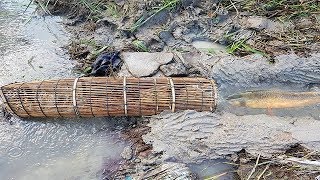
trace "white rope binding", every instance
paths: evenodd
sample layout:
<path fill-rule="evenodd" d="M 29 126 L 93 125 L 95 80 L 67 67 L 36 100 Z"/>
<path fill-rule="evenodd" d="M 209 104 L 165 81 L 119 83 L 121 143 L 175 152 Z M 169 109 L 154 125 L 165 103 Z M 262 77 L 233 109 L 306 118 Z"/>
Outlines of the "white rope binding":
<path fill-rule="evenodd" d="M 210 108 L 211 112 L 213 112 L 217 106 L 217 99 L 218 97 L 217 88 L 216 84 L 214 80 L 210 80 L 211 82 L 212 88 L 211 95 L 213 99 L 214 97 L 214 102 Z"/>
<path fill-rule="evenodd" d="M 127 116 L 127 101 L 126 86 L 126 77 L 124 77 L 123 82 L 123 94 L 124 106 L 125 116 Z"/>
<path fill-rule="evenodd" d="M 172 112 L 175 112 L 175 99 L 176 101 L 175 95 L 175 91 L 174 84 L 172 78 L 169 78 L 170 86 L 171 86 L 172 98 L 172 107 L 171 105 Z"/>
<path fill-rule="evenodd" d="M 74 81 L 73 88 L 72 87 L 73 105 L 74 111 L 76 116 L 78 117 L 80 116 L 77 105 L 76 97 L 76 93 L 77 83 L 79 79 L 80 78 L 76 78 Z"/>
<path fill-rule="evenodd" d="M 154 91 L 156 104 L 156 114 L 159 110 L 158 99 L 157 89 L 156 87 L 157 85 L 157 81 L 155 77 L 154 80 L 154 89 L 155 87 Z"/>

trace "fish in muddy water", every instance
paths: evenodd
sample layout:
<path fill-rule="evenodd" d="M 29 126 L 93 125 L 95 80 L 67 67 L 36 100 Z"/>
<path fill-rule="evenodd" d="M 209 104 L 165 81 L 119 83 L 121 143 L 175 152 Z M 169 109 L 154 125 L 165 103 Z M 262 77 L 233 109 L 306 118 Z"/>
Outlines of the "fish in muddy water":
<path fill-rule="evenodd" d="M 262 109 L 274 109 L 287 108 L 304 107 L 319 104 L 320 102 L 320 92 L 314 91 L 316 92 L 295 92 L 276 90 L 258 90 L 254 91 L 249 91 L 237 94 L 232 95 L 227 98 L 228 101 L 231 105 L 239 107 L 244 107 Z"/>

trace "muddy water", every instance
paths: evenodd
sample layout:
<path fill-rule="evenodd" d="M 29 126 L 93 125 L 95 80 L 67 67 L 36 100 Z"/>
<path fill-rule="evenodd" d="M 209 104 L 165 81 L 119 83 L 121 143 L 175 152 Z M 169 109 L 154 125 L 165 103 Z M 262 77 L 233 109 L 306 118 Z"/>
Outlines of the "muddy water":
<path fill-rule="evenodd" d="M 78 120 L 70 119 L 48 120 L 22 120 L 15 118 L 8 119 L 0 118 L 0 179 L 101 179 L 109 174 L 109 170 L 116 168 L 120 160 L 120 153 L 125 145 L 120 139 L 118 131 L 110 130 L 121 128 L 118 124 L 117 120 L 109 119 L 102 119 Z M 64 31 L 61 23 L 62 19 L 58 17 L 43 17 L 37 16 L 34 12 L 35 7 L 32 5 L 24 12 L 29 1 L 27 0 L 0 0 L 0 7 L 0 85 L 11 83 L 17 81 L 25 81 L 64 77 L 72 77 L 77 76 L 72 71 L 73 64 L 68 58 L 65 50 L 61 47 L 66 44 L 69 38 L 68 33 Z"/>
<path fill-rule="evenodd" d="M 212 76 L 216 81 L 218 85 L 219 95 L 218 111 L 227 111 L 242 116 L 249 115 L 266 114 L 271 113 L 264 109 L 254 109 L 245 107 L 238 107 L 232 106 L 227 102 L 225 101 L 228 96 L 245 92 L 259 90 L 283 91 L 290 92 L 319 92 L 320 83 L 320 53 L 316 54 L 312 54 L 307 57 L 302 57 L 292 54 L 276 56 L 274 59 L 275 63 L 268 62 L 267 59 L 259 55 L 254 55 L 242 58 L 232 57 L 227 57 L 220 60 L 213 68 Z M 312 104 L 307 106 L 302 107 L 278 109 L 272 109 L 272 115 L 284 117 L 311 117 L 320 120 L 320 104 Z"/>
<path fill-rule="evenodd" d="M 218 159 L 214 160 L 206 160 L 199 164 L 196 163 L 188 164 L 188 166 L 192 172 L 196 173 L 199 179 L 214 179 L 227 180 L 236 179 L 236 175 L 234 172 L 235 170 L 233 166 L 232 165 L 231 166 L 229 161 L 222 159 Z"/>

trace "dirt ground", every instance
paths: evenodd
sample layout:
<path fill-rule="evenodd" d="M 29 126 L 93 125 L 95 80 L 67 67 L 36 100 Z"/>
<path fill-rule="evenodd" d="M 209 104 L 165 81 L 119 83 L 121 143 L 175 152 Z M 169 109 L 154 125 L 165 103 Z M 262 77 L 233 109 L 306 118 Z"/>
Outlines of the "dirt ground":
<path fill-rule="evenodd" d="M 278 55 L 294 54 L 300 57 L 307 57 L 320 52 L 320 2 L 316 0 L 305 1 L 301 0 L 201 0 L 161 0 L 151 1 L 133 0 L 129 1 L 119 0 L 108 1 L 104 0 L 95 0 L 91 1 L 81 0 L 37 0 L 39 10 L 46 14 L 61 15 L 66 16 L 65 23 L 66 27 L 74 36 L 71 43 L 67 47 L 72 59 L 78 62 L 77 68 L 79 74 L 88 75 L 91 71 L 91 65 L 100 53 L 116 51 L 127 52 L 164 52 L 195 53 L 200 51 L 192 44 L 197 41 L 204 41 L 212 43 L 221 47 L 225 53 L 240 58 L 255 54 L 260 55 L 271 64 L 276 63 Z M 242 150 L 235 154 L 231 154 L 227 157 L 234 162 L 240 179 L 312 179 L 320 175 L 319 170 L 307 168 L 301 165 L 283 160 L 266 158 L 250 154 Z M 132 149 L 134 158 L 130 158 L 114 176 L 120 179 L 126 177 L 141 177 L 144 171 L 152 166 L 156 168 L 159 164 L 156 160 L 163 155 L 152 152 L 152 145 L 145 143 L 141 137 L 151 131 L 147 121 L 138 122 L 137 127 L 124 132 L 124 137 L 131 140 L 134 145 Z M 282 155 L 287 157 L 306 158 L 310 160 L 320 160 L 319 152 L 313 152 L 297 144 L 278 156 Z M 186 76 L 207 76 L 189 66 Z M 203 51 L 208 55 L 214 56 L 219 52 L 211 46 Z M 196 176 L 189 175 L 187 179 L 196 179 Z M 157 173 L 149 178 L 157 177 Z M 117 76 L 116 72 L 111 76 Z"/>
<path fill-rule="evenodd" d="M 302 56 L 307 56 L 311 53 L 319 52 L 319 1 L 279 0 L 266 1 L 244 0 L 239 1 L 221 0 L 178 0 L 144 1 L 135 0 L 129 1 L 117 0 L 111 1 L 59 0 L 46 2 L 46 12 L 53 14 L 63 14 L 69 16 L 65 23 L 73 31 L 75 38 L 68 48 L 72 58 L 80 62 L 79 69 L 85 71 L 97 55 L 103 51 L 117 50 L 126 51 L 146 51 L 151 52 L 174 51 L 184 52 L 196 50 L 190 44 L 197 40 L 205 40 L 218 43 L 226 47 L 227 52 L 239 56 L 244 56 L 255 53 L 261 54 L 273 62 L 276 55 L 292 53 Z M 208 53 L 214 53 L 215 49 L 208 49 Z"/>

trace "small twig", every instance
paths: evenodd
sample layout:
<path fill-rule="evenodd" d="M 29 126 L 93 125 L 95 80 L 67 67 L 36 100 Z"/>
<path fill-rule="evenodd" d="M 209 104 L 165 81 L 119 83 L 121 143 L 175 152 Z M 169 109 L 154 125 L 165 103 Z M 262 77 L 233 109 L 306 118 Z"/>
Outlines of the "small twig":
<path fill-rule="evenodd" d="M 59 0 L 56 0 L 54 4 L 53 3 L 53 7 L 55 7 Z"/>
<path fill-rule="evenodd" d="M 23 13 L 23 14 L 26 13 L 26 12 L 30 6 L 34 1 L 35 0 L 30 0 L 29 3 Z"/>
<path fill-rule="evenodd" d="M 236 11 L 236 15 L 235 18 L 237 18 L 239 14 L 239 12 L 237 8 L 232 0 L 229 0 L 233 7 Z"/>
<path fill-rule="evenodd" d="M 258 166 L 264 165 L 267 164 L 275 163 L 277 161 L 273 160 L 269 160 L 271 161 L 266 161 L 258 164 Z"/>
<path fill-rule="evenodd" d="M 259 161 L 261 155 L 259 154 L 256 161 L 255 165 L 252 170 L 247 179 L 248 180 L 249 180 L 255 171 L 258 165 Z"/>
<path fill-rule="evenodd" d="M 27 62 L 30 67 L 35 71 L 36 71 L 35 68 L 32 63 L 35 57 L 36 56 L 32 56 L 28 61 L 29 62 Z"/>
<path fill-rule="evenodd" d="M 320 161 L 313 161 L 305 159 L 293 157 L 288 158 L 286 159 L 287 161 L 296 163 L 305 165 L 320 166 Z"/>
<path fill-rule="evenodd" d="M 262 172 L 257 178 L 257 180 L 261 180 L 260 179 L 264 174 L 270 166 L 270 162 L 269 164 L 267 164 L 265 168 Z"/>

